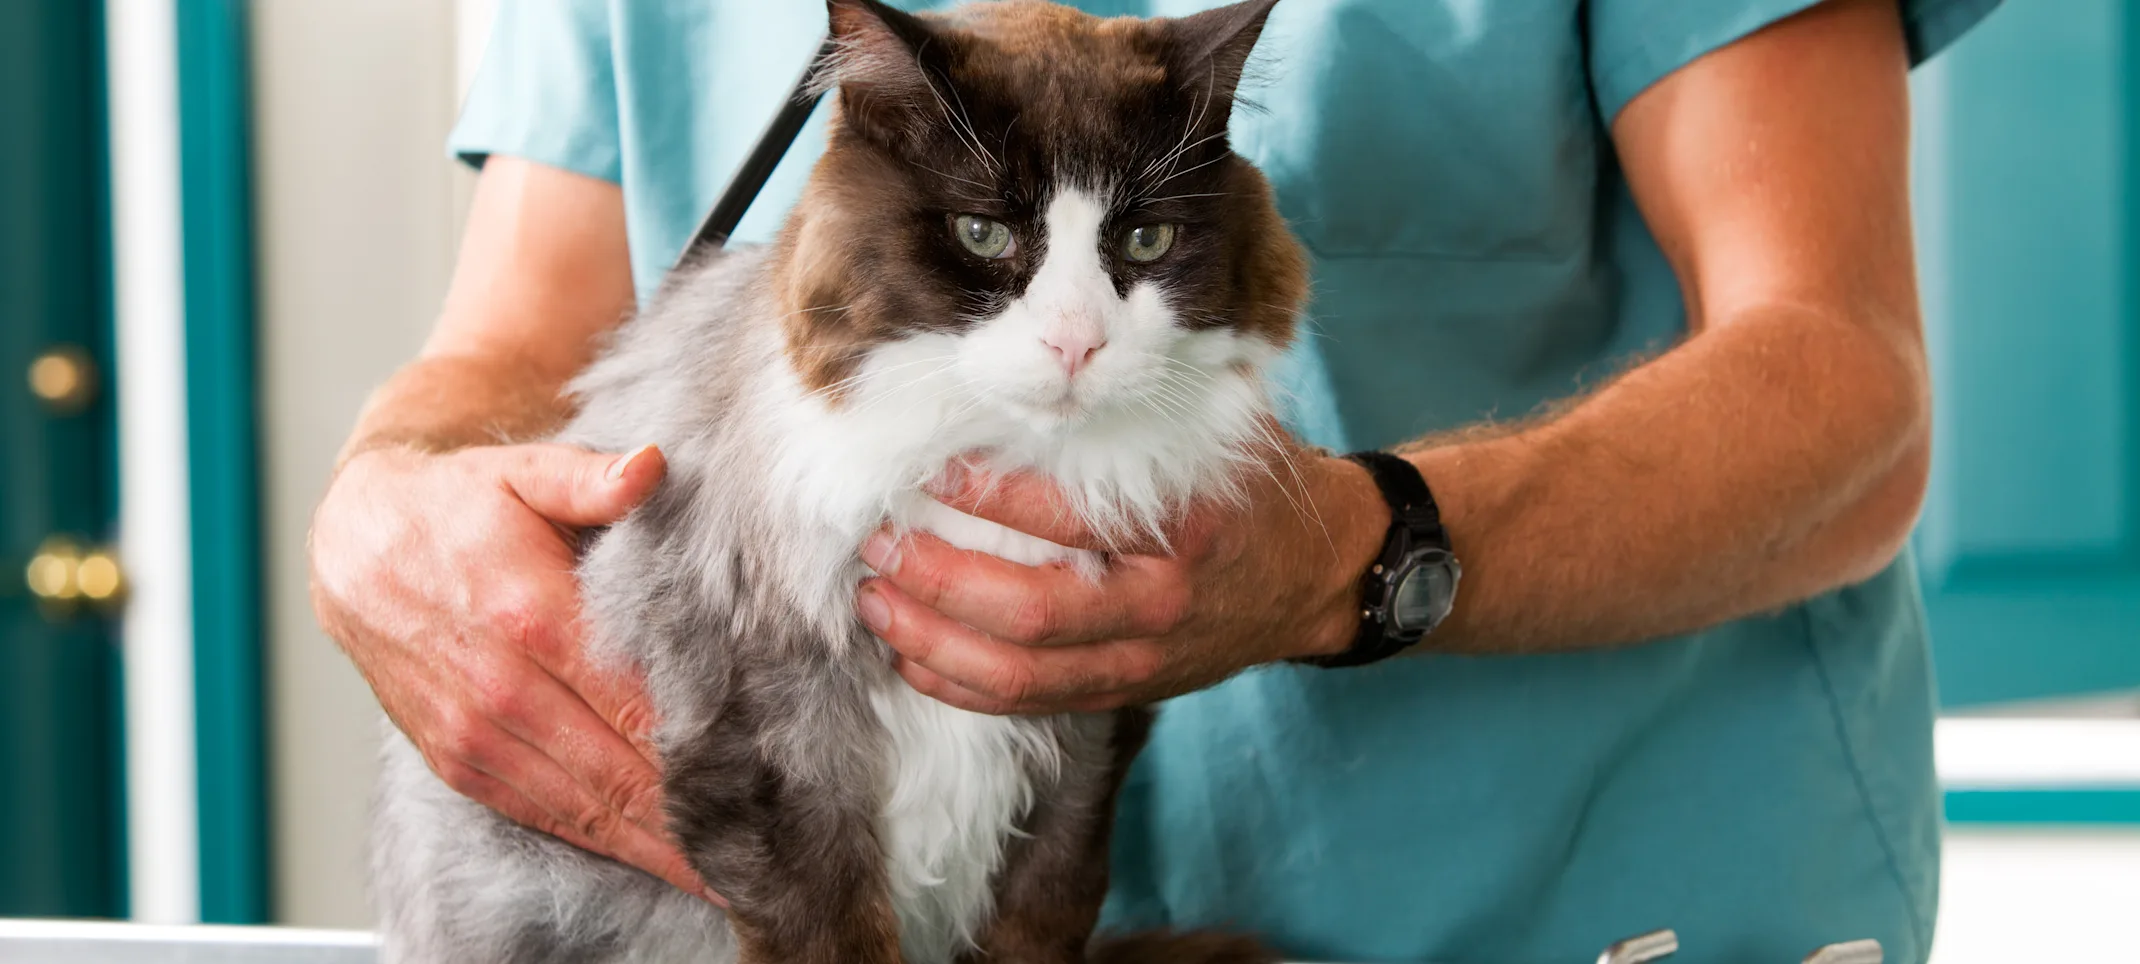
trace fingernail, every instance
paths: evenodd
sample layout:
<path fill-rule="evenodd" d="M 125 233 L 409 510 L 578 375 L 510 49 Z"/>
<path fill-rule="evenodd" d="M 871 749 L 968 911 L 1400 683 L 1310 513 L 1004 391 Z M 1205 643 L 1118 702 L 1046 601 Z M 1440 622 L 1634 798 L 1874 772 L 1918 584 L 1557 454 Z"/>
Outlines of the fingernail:
<path fill-rule="evenodd" d="M 725 908 L 729 906 L 727 901 L 709 887 L 701 891 L 701 895 L 704 899 L 718 907 Z"/>
<path fill-rule="evenodd" d="M 900 560 L 896 542 L 888 532 L 879 531 L 870 537 L 862 549 L 862 560 L 880 575 L 895 575 Z"/>
<path fill-rule="evenodd" d="M 605 472 L 605 478 L 613 482 L 622 480 L 631 465 L 647 452 L 655 447 L 650 444 L 643 446 L 612 461 Z"/>
<path fill-rule="evenodd" d="M 874 585 L 864 584 L 859 593 L 856 606 L 858 615 L 871 630 L 880 634 L 889 628 L 891 620 L 891 612 L 889 606 Z"/>

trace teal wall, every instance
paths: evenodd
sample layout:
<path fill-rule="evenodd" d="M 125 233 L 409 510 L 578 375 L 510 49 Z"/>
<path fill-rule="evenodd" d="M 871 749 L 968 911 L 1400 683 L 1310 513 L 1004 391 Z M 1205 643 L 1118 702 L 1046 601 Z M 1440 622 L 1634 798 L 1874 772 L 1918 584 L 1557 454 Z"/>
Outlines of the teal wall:
<path fill-rule="evenodd" d="M 2140 687 L 2140 320 L 2135 314 L 2136 107 L 2140 107 L 2140 61 L 2132 56 L 2137 18 L 2118 0 L 2011 2 L 1915 78 L 1917 117 L 1916 199 L 1929 340 L 1937 392 L 1935 466 L 1919 540 L 1943 701 L 1952 707 Z"/>
<path fill-rule="evenodd" d="M 1922 283 L 1936 390 L 1935 465 L 1918 541 L 1943 703 L 1950 709 L 2140 689 L 2140 298 L 2140 232 L 2140 14 L 2117 0 L 2014 0 L 1913 79 L 1916 122 L 1915 187 Z M 2048 787 L 1949 791 L 1946 818 L 1956 824 L 2140 824 L 2140 787 Z"/>

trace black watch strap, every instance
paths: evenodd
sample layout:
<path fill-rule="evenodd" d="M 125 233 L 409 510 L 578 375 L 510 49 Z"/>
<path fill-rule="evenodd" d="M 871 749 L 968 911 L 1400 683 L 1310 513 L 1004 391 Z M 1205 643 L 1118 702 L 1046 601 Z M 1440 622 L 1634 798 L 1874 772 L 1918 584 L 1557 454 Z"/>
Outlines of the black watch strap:
<path fill-rule="evenodd" d="M 1432 537 L 1446 543 L 1446 534 L 1442 531 L 1438 507 L 1424 478 L 1413 463 L 1393 454 L 1372 450 L 1347 454 L 1345 458 L 1361 465 L 1368 470 L 1392 510 L 1392 525 L 1405 525 L 1417 533 L 1430 530 L 1437 534 Z"/>
<path fill-rule="evenodd" d="M 1381 451 L 1361 451 L 1344 456 L 1368 471 L 1390 507 L 1392 520 L 1382 548 L 1370 570 L 1362 577 L 1361 623 L 1351 646 L 1345 651 L 1325 656 L 1299 658 L 1297 662 L 1327 668 L 1358 666 L 1386 659 L 1416 644 L 1424 632 L 1396 632 L 1387 623 L 1395 577 L 1409 552 L 1421 546 L 1450 550 L 1450 541 L 1440 519 L 1439 509 L 1423 476 L 1409 460 Z"/>

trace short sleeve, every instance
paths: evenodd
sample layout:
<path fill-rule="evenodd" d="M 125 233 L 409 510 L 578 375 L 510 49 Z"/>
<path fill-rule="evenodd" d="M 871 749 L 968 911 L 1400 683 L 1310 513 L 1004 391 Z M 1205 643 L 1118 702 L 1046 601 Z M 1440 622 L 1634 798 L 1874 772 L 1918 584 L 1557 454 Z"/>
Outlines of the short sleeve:
<path fill-rule="evenodd" d="M 478 168 L 490 154 L 504 154 L 619 183 L 622 173 L 617 84 L 613 67 L 609 4 L 603 0 L 508 0 L 498 4 L 485 49 L 448 142 L 449 153 Z"/>
<path fill-rule="evenodd" d="M 1636 95 L 1679 68 L 1783 18 L 1816 5 L 1820 0 L 1588 0 L 1586 6 L 1590 73 L 1600 115 L 1609 123 Z M 1999 4 L 2000 0 L 1902 0 L 1901 6 L 1911 65 L 1921 63 L 1967 31 Z"/>

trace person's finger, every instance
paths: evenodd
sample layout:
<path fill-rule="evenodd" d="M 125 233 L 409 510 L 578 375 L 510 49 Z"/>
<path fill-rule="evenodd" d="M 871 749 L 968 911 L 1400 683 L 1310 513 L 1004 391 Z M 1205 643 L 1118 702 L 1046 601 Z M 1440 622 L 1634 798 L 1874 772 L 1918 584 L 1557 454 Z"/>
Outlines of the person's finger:
<path fill-rule="evenodd" d="M 882 530 L 871 537 L 862 550 L 864 562 L 911 597 L 958 622 L 1003 641 L 1027 645 L 1061 645 L 1135 636 L 1158 636 L 1172 630 L 1186 609 L 1187 597 L 1163 571 L 1147 567 L 1126 578 L 1114 578 L 1095 584 L 1067 566 L 1025 566 L 982 552 L 959 549 L 928 533 L 913 532 L 901 540 Z"/>
<path fill-rule="evenodd" d="M 949 507 L 1062 546 L 1097 551 L 1128 551 L 1120 539 L 1112 540 L 1092 531 L 1080 518 L 1070 502 L 1053 482 L 1036 475 L 1023 473 L 996 475 L 955 463 L 928 486 L 930 494 Z"/>
<path fill-rule="evenodd" d="M 894 667 L 914 690 L 950 706 L 971 712 L 997 716 L 1014 715 L 1034 715 L 1026 705 L 986 696 L 952 681 L 910 660 L 897 657 Z"/>
<path fill-rule="evenodd" d="M 590 837 L 571 824 L 560 820 L 529 797 L 488 773 L 468 767 L 449 781 L 457 792 L 499 813 L 513 822 L 550 835 L 581 849 L 628 864 L 663 880 L 683 891 L 697 895 L 719 906 L 727 907 L 726 901 L 706 887 L 680 852 L 657 839 L 649 846 L 628 848 L 640 858 L 633 859 L 611 846 L 611 842 Z"/>
<path fill-rule="evenodd" d="M 654 718 L 641 675 L 631 666 L 598 666 L 590 659 L 585 625 L 578 612 L 578 588 L 566 563 L 560 562 L 557 568 L 506 574 L 484 586 L 476 601 L 476 622 L 494 638 L 510 641 L 514 650 L 527 655 L 535 665 L 562 684 L 606 721 L 609 729 L 624 736 L 637 754 L 652 762 L 659 761 L 652 742 Z"/>
<path fill-rule="evenodd" d="M 498 672 L 476 684 L 476 697 L 483 712 L 507 732 L 552 759 L 607 807 L 634 824 L 656 832 L 665 831 L 660 775 L 655 764 L 567 685 L 529 661 L 522 668 Z"/>
<path fill-rule="evenodd" d="M 1016 715 L 1037 716 L 1068 712 L 1100 712 L 1116 708 L 1128 702 L 1117 694 L 1103 694 L 1054 702 L 1018 704 L 991 698 L 956 683 L 912 661 L 901 658 L 894 661 L 896 670 L 916 691 L 956 708 L 991 715 Z"/>
<path fill-rule="evenodd" d="M 616 522 L 652 492 L 666 472 L 665 456 L 652 444 L 624 454 L 597 453 L 560 445 L 519 445 L 483 453 L 483 457 L 495 459 L 504 485 L 520 500 L 549 521 L 572 527 L 600 526 Z"/>
<path fill-rule="evenodd" d="M 1033 648 L 995 640 L 922 604 L 880 578 L 865 582 L 858 593 L 857 611 L 868 627 L 903 657 L 985 697 L 1017 705 L 1053 702 L 1126 690 L 1151 678 L 1161 667 L 1161 651 L 1142 642 L 1121 640 L 1050 648 Z"/>
<path fill-rule="evenodd" d="M 571 843 L 608 856 L 671 882 L 692 893 L 704 894 L 707 889 L 669 838 L 630 821 L 579 783 L 556 762 L 536 748 L 500 729 L 479 745 L 457 745 L 459 763 L 491 777 L 529 801 L 547 817 L 548 827 L 538 827 Z"/>
<path fill-rule="evenodd" d="M 548 674 L 576 695 L 649 762 L 658 764 L 659 756 L 653 742 L 656 719 L 641 671 L 634 665 L 605 665 L 591 657 L 586 625 L 576 609 L 578 588 L 565 571 L 539 573 L 537 581 L 516 593 L 500 593 L 519 599 L 520 612 L 501 614 L 490 621 L 496 627 L 512 630 L 522 649 Z M 509 607 L 515 604 L 510 600 L 495 604 Z"/>
<path fill-rule="evenodd" d="M 591 664 L 581 657 L 558 669 L 551 669 L 552 674 L 579 696 L 644 758 L 657 767 L 661 764 L 660 755 L 654 741 L 656 718 L 643 675 L 634 668 L 613 668 Z"/>

